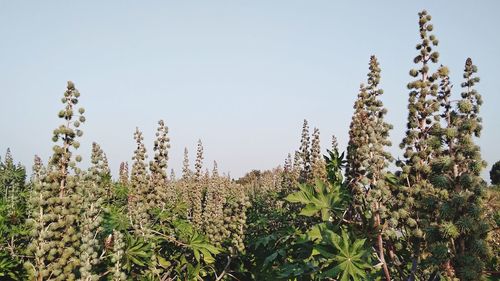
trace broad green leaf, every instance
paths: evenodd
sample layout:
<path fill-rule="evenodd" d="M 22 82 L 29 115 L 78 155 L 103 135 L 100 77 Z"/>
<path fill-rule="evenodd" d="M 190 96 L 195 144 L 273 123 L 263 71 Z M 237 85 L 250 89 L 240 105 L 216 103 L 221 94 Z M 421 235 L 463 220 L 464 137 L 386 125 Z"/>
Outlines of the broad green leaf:
<path fill-rule="evenodd" d="M 317 212 L 321 210 L 321 207 L 313 204 L 308 204 L 301 210 L 300 214 L 308 217 L 312 216 L 317 213 Z"/>

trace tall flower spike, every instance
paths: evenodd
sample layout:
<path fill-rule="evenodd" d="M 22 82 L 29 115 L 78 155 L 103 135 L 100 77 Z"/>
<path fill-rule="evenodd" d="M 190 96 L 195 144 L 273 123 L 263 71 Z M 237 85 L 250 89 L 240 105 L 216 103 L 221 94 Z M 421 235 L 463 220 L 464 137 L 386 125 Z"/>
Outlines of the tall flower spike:
<path fill-rule="evenodd" d="M 309 128 L 307 120 L 304 119 L 303 127 L 302 132 L 300 149 L 299 149 L 301 160 L 301 165 L 299 182 L 304 183 L 310 181 L 312 177 L 311 170 L 311 162 L 310 147 L 310 143 Z"/>
<path fill-rule="evenodd" d="M 376 236 L 371 242 L 377 250 L 378 257 L 382 264 L 383 271 L 386 279 L 391 280 L 389 269 L 385 261 L 385 250 L 383 244 L 383 230 L 381 226 L 387 224 L 384 218 L 388 217 L 387 206 L 391 197 L 389 186 L 385 182 L 387 168 L 392 160 L 391 155 L 385 151 L 385 147 L 391 145 L 389 138 L 389 130 L 393 127 L 384 121 L 386 111 L 379 97 L 383 92 L 378 86 L 380 79 L 380 69 L 376 56 L 371 56 L 369 66 L 367 85 L 361 85 L 359 94 L 354 106 L 355 111 L 350 126 L 346 173 L 348 185 L 353 196 L 354 219 L 361 219 L 360 226 L 367 228 L 366 232 L 371 231 L 376 232 Z"/>
<path fill-rule="evenodd" d="M 188 180 L 192 175 L 192 171 L 191 171 L 189 166 L 190 166 L 188 153 L 188 149 L 186 147 L 184 150 L 183 166 L 182 171 L 182 179 L 184 180 Z"/>
<path fill-rule="evenodd" d="M 142 134 L 137 127 L 134 136 L 137 146 L 132 159 L 134 161 L 132 166 L 131 175 L 131 185 L 130 187 L 128 204 L 129 212 L 134 229 L 143 235 L 145 234 L 145 227 L 150 223 L 149 212 L 149 206 L 147 198 L 148 194 L 150 194 L 149 181 L 149 175 L 147 172 L 146 163 L 147 155 L 145 146 L 144 146 Z"/>
<path fill-rule="evenodd" d="M 57 173 L 53 173 L 53 175 L 60 184 L 60 195 L 61 199 L 65 195 L 66 183 L 66 178 L 69 172 L 69 168 L 75 168 L 74 159 L 78 162 L 81 161 L 81 156 L 76 156 L 73 160 L 72 155 L 71 148 L 78 149 L 80 145 L 76 138 L 83 136 L 83 132 L 79 128 L 81 124 L 85 122 L 85 117 L 83 116 L 84 108 L 79 108 L 77 114 L 74 108 L 78 102 L 78 99 L 80 95 L 79 91 L 76 89 L 73 82 L 68 81 L 67 88 L 61 101 L 66 107 L 58 113 L 59 118 L 63 119 L 64 123 L 58 128 L 53 131 L 53 137 L 52 139 L 55 143 L 62 139 L 62 144 L 53 146 L 53 154 L 51 160 L 53 165 L 57 166 Z"/>
<path fill-rule="evenodd" d="M 436 207 L 432 198 L 439 197 L 439 191 L 435 189 L 430 179 L 432 171 L 432 162 L 442 154 L 442 143 L 440 138 L 441 124 L 441 114 L 440 109 L 442 102 L 439 92 L 440 79 L 446 71 L 443 66 L 437 66 L 439 53 L 433 49 L 439 44 L 436 36 L 432 34 L 433 26 L 430 22 L 431 17 L 425 10 L 419 13 L 419 23 L 420 41 L 416 47 L 418 52 L 414 60 L 416 68 L 410 70 L 409 74 L 414 80 L 407 84 L 409 90 L 407 130 L 400 146 L 403 151 L 404 160 L 399 160 L 395 163 L 401 168 L 400 179 L 405 185 L 393 190 L 395 201 L 393 213 L 394 220 L 399 220 L 398 224 L 405 227 L 407 236 L 411 237 L 408 249 L 412 254 L 412 267 L 410 271 L 410 278 L 414 278 L 421 273 L 421 279 L 429 279 L 422 271 L 419 261 L 424 259 L 423 253 L 427 251 L 425 242 L 426 230 L 439 219 Z M 434 269 L 428 268 L 428 272 Z"/>
<path fill-rule="evenodd" d="M 123 186 L 127 186 L 129 183 L 129 173 L 128 162 L 122 162 L 120 163 L 119 174 L 119 183 L 123 185 Z"/>
<path fill-rule="evenodd" d="M 338 149 L 338 144 L 337 137 L 334 135 L 332 135 L 331 150 L 332 151 L 334 151 Z"/>
<path fill-rule="evenodd" d="M 32 177 L 32 182 L 36 182 L 40 180 L 43 172 L 43 162 L 41 158 L 37 155 L 35 155 L 34 158 L 34 163 L 32 167 L 32 172 L 33 170 Z"/>
<path fill-rule="evenodd" d="M 170 180 L 171 182 L 175 182 L 176 180 L 176 175 L 174 170 L 172 167 L 170 174 Z"/>
<path fill-rule="evenodd" d="M 80 228 L 81 236 L 80 257 L 81 263 L 80 272 L 82 280 L 96 280 L 100 277 L 95 273 L 95 270 L 100 260 L 99 255 L 100 255 L 101 247 L 98 236 L 102 231 L 101 223 L 102 223 L 102 210 L 108 192 L 111 188 L 110 183 L 110 173 L 105 154 L 97 143 L 92 144 L 91 166 L 85 175 L 80 192 L 82 196 L 82 213 L 80 219 L 81 224 Z"/>
<path fill-rule="evenodd" d="M 167 173 L 168 151 L 170 145 L 168 135 L 168 127 L 166 127 L 163 120 L 158 121 L 159 126 L 157 131 L 153 149 L 154 157 L 152 161 L 151 160 L 149 166 L 151 173 L 151 193 L 147 195 L 149 200 L 148 199 L 150 205 L 149 210 L 153 210 L 155 208 L 159 208 L 163 209 L 166 203 L 165 200 L 172 199 L 173 195 L 171 192 L 167 191 Z"/>
<path fill-rule="evenodd" d="M 294 152 L 293 166 L 292 170 L 293 178 L 294 182 L 299 182 L 301 172 L 302 162 L 302 161 L 299 150 Z"/>
<path fill-rule="evenodd" d="M 212 177 L 217 178 L 219 177 L 218 166 L 216 161 L 214 161 L 212 175 Z"/>
<path fill-rule="evenodd" d="M 79 127 L 85 120 L 83 107 L 76 110 L 80 94 L 72 82 L 68 82 L 62 101 L 64 107 L 58 115 L 64 123 L 53 131 L 53 142 L 61 142 L 53 147 L 53 153 L 45 176 L 35 183 L 33 189 L 31 222 L 33 229 L 33 238 L 28 248 L 28 252 L 34 256 L 32 267 L 36 279 L 41 280 L 49 276 L 58 280 L 75 280 L 79 265 L 80 234 L 78 230 L 78 223 L 77 219 L 81 212 L 81 195 L 75 191 L 81 183 L 80 171 L 76 166 L 75 161 L 81 161 L 81 156 L 73 157 L 72 150 L 80 147 L 77 138 L 83 134 Z M 72 168 L 75 174 L 69 173 Z"/>
<path fill-rule="evenodd" d="M 318 128 L 314 128 L 312 141 L 311 144 L 311 165 L 312 175 L 311 182 L 317 179 L 324 181 L 326 180 L 326 171 L 325 162 L 323 157 L 321 153 L 320 138 L 320 132 Z"/>
<path fill-rule="evenodd" d="M 292 158 L 290 152 L 285 160 L 284 166 L 282 174 L 281 183 L 280 185 L 284 190 L 287 193 L 292 190 L 297 184 L 297 180 L 294 175 L 294 172 Z"/>
<path fill-rule="evenodd" d="M 197 146 L 197 152 L 195 164 L 195 169 L 194 180 L 190 187 L 192 188 L 191 192 L 189 193 L 190 197 L 191 207 L 191 218 L 192 222 L 197 229 L 202 229 L 203 225 L 203 195 L 204 187 L 206 183 L 204 179 L 204 175 L 202 174 L 203 154 L 203 145 L 200 139 Z"/>
<path fill-rule="evenodd" d="M 195 179 L 196 181 L 200 181 L 202 178 L 203 158 L 204 160 L 203 153 L 203 145 L 201 140 L 198 140 L 197 149 L 196 159 L 195 166 Z"/>

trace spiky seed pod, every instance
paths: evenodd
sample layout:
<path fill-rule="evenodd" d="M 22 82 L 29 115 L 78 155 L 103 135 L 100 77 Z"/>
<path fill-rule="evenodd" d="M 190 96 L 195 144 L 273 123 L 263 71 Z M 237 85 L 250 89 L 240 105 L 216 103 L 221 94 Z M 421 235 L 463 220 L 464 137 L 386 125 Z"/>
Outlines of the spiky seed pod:
<path fill-rule="evenodd" d="M 204 186 L 207 186 L 209 182 L 210 178 L 210 173 L 208 167 L 207 169 L 206 167 L 205 172 L 202 178 L 202 182 Z"/>
<path fill-rule="evenodd" d="M 187 180 L 192 177 L 192 172 L 190 169 L 189 159 L 188 154 L 188 150 L 186 147 L 184 150 L 183 166 L 182 173 L 182 178 L 183 180 Z"/>
<path fill-rule="evenodd" d="M 293 189 L 293 188 L 297 186 L 298 182 L 294 175 L 293 163 L 292 162 L 291 154 L 290 155 L 290 152 L 285 160 L 284 166 L 281 178 L 281 182 L 280 186 L 286 194 L 290 193 Z"/>
<path fill-rule="evenodd" d="M 197 148 L 197 152 L 195 164 L 195 172 L 194 176 L 196 181 L 200 181 L 202 178 L 203 158 L 204 160 L 203 153 L 203 145 L 201 140 L 198 140 Z"/>
<path fill-rule="evenodd" d="M 301 156 L 299 151 L 295 151 L 294 154 L 293 164 L 292 171 L 293 181 L 295 182 L 299 182 L 301 172 L 302 162 Z"/>
<path fill-rule="evenodd" d="M 195 164 L 195 168 L 194 179 L 190 185 L 190 208 L 191 220 L 195 227 L 199 229 L 203 228 L 203 202 L 202 204 L 204 188 L 202 171 L 203 151 L 203 145 L 200 139 L 197 146 L 197 155 Z"/>
<path fill-rule="evenodd" d="M 379 258 L 382 262 L 384 273 L 387 280 L 391 280 L 389 270 L 384 258 L 383 233 L 382 225 L 386 225 L 384 218 L 389 217 L 386 212 L 391 196 L 391 191 L 385 180 L 387 171 L 386 170 L 392 160 L 391 156 L 384 148 L 392 144 L 389 142 L 389 130 L 393 127 L 384 121 L 386 111 L 379 97 L 383 92 L 378 86 L 380 79 L 380 69 L 376 56 L 371 56 L 370 60 L 368 77 L 366 86 L 362 84 L 354 106 L 355 112 L 350 126 L 346 173 L 348 185 L 353 196 L 353 206 L 354 210 L 353 219 L 361 219 L 360 226 L 366 230 L 377 233 L 371 242 L 377 250 Z M 369 223 L 371 219 L 374 223 Z"/>
<path fill-rule="evenodd" d="M 187 184 L 187 186 L 190 191 L 189 195 L 190 201 L 190 215 L 192 224 L 198 229 L 202 229 L 203 220 L 202 216 L 203 210 L 203 188 L 202 183 L 197 181 L 195 182 L 192 181 Z"/>
<path fill-rule="evenodd" d="M 291 155 L 292 154 L 288 153 L 287 158 L 285 160 L 283 168 L 284 168 L 284 171 L 289 172 L 291 173 L 293 168 L 293 164 Z"/>
<path fill-rule="evenodd" d="M 8 163 L 13 164 L 13 159 L 12 154 L 10 148 L 7 148 L 6 153 L 4 159 L 5 157 L 4 163 L 8 164 L 10 164 Z"/>
<path fill-rule="evenodd" d="M 216 176 L 210 178 L 205 194 L 203 213 L 203 229 L 205 234 L 211 242 L 220 247 L 225 237 L 224 234 L 225 225 L 224 227 L 224 216 L 223 209 L 225 202 L 225 190 L 226 188 L 224 179 Z"/>
<path fill-rule="evenodd" d="M 159 126 L 156 133 L 157 139 L 155 140 L 153 149 L 154 157 L 149 166 L 151 173 L 150 183 L 151 187 L 150 188 L 152 192 L 148 194 L 149 210 L 152 210 L 156 208 L 164 209 L 166 202 L 173 200 L 173 191 L 167 190 L 167 184 L 168 150 L 170 147 L 170 141 L 168 137 L 168 127 L 166 127 L 163 120 L 158 121 Z"/>
<path fill-rule="evenodd" d="M 84 176 L 79 191 L 82 196 L 82 213 L 80 218 L 81 224 L 80 230 L 81 234 L 80 259 L 81 261 L 80 275 L 82 280 L 99 280 L 99 275 L 95 274 L 93 269 L 97 266 L 100 261 L 99 256 L 102 249 L 101 248 L 98 238 L 102 230 L 101 224 L 102 220 L 102 213 L 103 205 L 108 196 L 108 193 L 111 188 L 110 172 L 105 154 L 97 143 L 92 144 L 91 166 Z"/>
<path fill-rule="evenodd" d="M 34 163 L 32 167 L 33 174 L 32 175 L 31 181 L 34 182 L 41 180 L 42 172 L 44 167 L 43 166 L 43 162 L 41 158 L 37 155 L 35 155 L 34 158 Z"/>
<path fill-rule="evenodd" d="M 125 252 L 124 253 L 125 247 L 125 243 L 123 235 L 120 231 L 113 230 L 112 239 L 113 237 L 113 247 L 111 255 L 111 262 L 112 266 L 109 270 L 112 275 L 112 281 L 124 281 L 128 279 L 124 271 L 122 271 L 123 264 L 122 262 Z"/>
<path fill-rule="evenodd" d="M 384 92 L 378 86 L 380 79 L 380 69 L 376 57 L 372 56 L 370 60 L 367 85 L 362 84 L 356 101 L 354 105 L 355 112 L 350 126 L 346 174 L 349 185 L 354 197 L 355 204 L 361 207 L 366 199 L 365 196 L 369 190 L 374 189 L 378 190 L 383 182 L 385 177 L 386 169 L 393 158 L 385 151 L 385 147 L 391 145 L 389 138 L 389 130 L 393 127 L 384 121 L 384 117 L 387 111 L 378 97 Z M 371 198 L 377 201 L 383 200 L 380 198 Z"/>
<path fill-rule="evenodd" d="M 177 179 L 176 180 L 176 175 L 174 169 L 172 168 L 170 172 L 170 180 L 171 182 L 175 182 Z"/>
<path fill-rule="evenodd" d="M 334 135 L 332 135 L 331 147 L 331 151 L 339 150 L 338 149 L 338 141 L 336 136 Z"/>
<path fill-rule="evenodd" d="M 150 222 L 149 209 L 149 205 L 147 199 L 148 194 L 150 194 L 149 175 L 147 171 L 146 164 L 147 155 L 145 146 L 144 146 L 142 134 L 137 127 L 134 136 L 137 146 L 132 159 L 134 161 L 131 172 L 131 180 L 128 203 L 129 214 L 135 231 L 142 235 L 146 235 L 146 229 Z"/>
<path fill-rule="evenodd" d="M 432 163 L 432 171 L 431 178 L 434 188 L 439 194 L 437 202 L 437 214 L 426 234 L 428 246 L 432 254 L 429 259 L 436 264 L 446 269 L 445 274 L 451 278 L 457 277 L 461 280 L 479 280 L 484 266 L 483 260 L 487 253 L 487 247 L 477 247 L 478 243 L 486 246 L 484 229 L 488 228 L 487 224 L 482 220 L 483 206 L 482 200 L 486 186 L 480 175 L 481 170 L 485 167 L 485 163 L 482 159 L 479 148 L 474 142 L 474 138 L 480 136 L 481 128 L 481 119 L 478 115 L 482 102 L 481 95 L 473 88 L 479 80 L 475 75 L 477 69 L 470 58 L 465 63 L 464 75 L 465 80 L 462 84 L 463 91 L 457 104 L 454 108 L 450 100 L 451 88 L 446 72 L 441 72 L 444 76 L 440 89 L 440 98 L 444 108 L 442 115 L 445 121 L 446 127 L 435 133 L 444 145 L 439 147 L 440 151 Z M 438 245 L 443 245 L 441 253 L 434 249 L 440 249 Z M 443 243 L 452 239 L 453 243 Z"/>
<path fill-rule="evenodd" d="M 108 161 L 107 157 L 105 153 L 103 153 L 102 156 L 102 167 L 101 165 L 103 173 L 106 174 L 111 175 L 111 171 L 110 170 Z"/>
<path fill-rule="evenodd" d="M 79 264 L 80 234 L 78 230 L 78 217 L 81 211 L 81 196 L 76 190 L 81 183 L 81 172 L 75 165 L 72 150 L 78 147 L 76 139 L 83 134 L 80 129 L 75 129 L 73 119 L 80 116 L 80 123 L 84 122 L 83 116 L 74 115 L 74 107 L 78 102 L 79 93 L 72 82 L 69 81 L 63 98 L 64 108 L 58 115 L 63 120 L 63 124 L 54 130 L 54 140 L 62 142 L 54 146 L 53 153 L 46 171 L 46 175 L 42 176 L 34 185 L 32 200 L 32 215 L 33 239 L 28 248 L 28 252 L 34 255 L 32 267 L 35 278 L 40 280 L 46 278 L 51 274 L 55 280 L 75 280 L 76 277 L 74 273 L 78 271 Z M 74 174 L 69 173 L 72 168 Z M 84 110 L 79 110 L 82 115 Z"/>
<path fill-rule="evenodd" d="M 119 174 L 119 183 L 124 186 L 127 186 L 129 183 L 129 173 L 128 162 L 122 162 L 120 163 Z"/>
<path fill-rule="evenodd" d="M 283 171 L 281 167 L 277 167 L 272 170 L 265 171 L 261 173 L 260 182 L 260 186 L 264 189 L 270 192 L 272 192 L 279 191 L 281 187 L 280 182 L 281 184 L 281 179 L 280 175 L 282 175 Z"/>
<path fill-rule="evenodd" d="M 439 138 L 435 133 L 441 131 L 441 120 L 440 111 L 441 101 L 439 97 L 439 82 L 444 71 L 444 66 L 437 66 L 439 55 L 434 49 L 438 43 L 435 35 L 429 33 L 434 29 L 430 23 L 431 17 L 426 11 L 421 11 L 419 15 L 420 42 L 417 46 L 418 55 L 413 59 L 417 67 L 410 74 L 414 80 L 408 84 L 409 93 L 407 131 L 400 146 L 404 152 L 404 159 L 395 163 L 401 168 L 400 179 L 404 185 L 393 190 L 393 196 L 400 199 L 395 202 L 394 209 L 406 209 L 416 223 L 409 224 L 407 220 L 401 220 L 397 223 L 408 229 L 407 233 L 411 238 L 408 250 L 413 253 L 412 259 L 417 266 L 418 260 L 422 260 L 425 251 L 424 236 L 424 231 L 436 217 L 435 206 L 433 198 L 438 195 L 430 180 L 432 160 L 440 155 Z M 420 271 L 421 277 L 426 280 L 428 271 L 432 271 L 432 267 L 428 267 L 426 271 Z"/>
<path fill-rule="evenodd" d="M 321 153 L 320 138 L 320 132 L 318 128 L 314 128 L 312 141 L 311 144 L 311 165 L 312 175 L 310 183 L 312 184 L 314 180 L 318 179 L 324 181 L 326 180 L 326 171 L 325 162 L 323 157 Z"/>
<path fill-rule="evenodd" d="M 231 184 L 227 190 L 227 197 L 224 209 L 224 217 L 225 227 L 227 231 L 229 244 L 230 244 L 229 249 L 232 254 L 236 254 L 238 252 L 244 252 L 245 248 L 244 242 L 244 235 L 246 227 L 246 211 L 250 204 L 248 196 L 245 193 L 243 186 L 235 184 Z"/>
<path fill-rule="evenodd" d="M 28 197 L 27 204 L 27 209 L 29 218 L 28 220 L 31 224 L 33 221 L 30 215 L 33 215 L 33 211 L 37 200 L 39 190 L 37 191 L 34 187 L 40 187 L 43 179 L 46 174 L 46 170 L 41 159 L 38 155 L 34 155 L 34 163 L 32 167 L 32 173 L 30 181 L 31 182 L 31 186 Z"/>
<path fill-rule="evenodd" d="M 276 190 L 283 193 L 284 194 L 290 194 L 298 185 L 298 178 L 295 177 L 296 175 L 293 167 L 292 156 L 289 152 L 288 155 L 289 156 L 285 159 L 285 163 L 283 167 L 283 171 L 281 174 L 281 181 L 279 185 L 279 190 Z"/>
<path fill-rule="evenodd" d="M 300 172 L 299 182 L 302 183 L 308 182 L 312 179 L 311 166 L 311 160 L 310 143 L 309 128 L 307 120 L 304 119 L 301 138 L 301 143 L 299 151 L 301 160 L 299 165 L 301 165 Z"/>
<path fill-rule="evenodd" d="M 217 178 L 219 177 L 218 166 L 216 161 L 214 161 L 212 173 L 212 177 Z"/>
<path fill-rule="evenodd" d="M 111 173 L 109 168 L 107 159 L 106 155 L 101 148 L 100 145 L 93 141 L 92 145 L 91 164 L 92 164 L 89 170 L 90 173 L 98 183 L 102 183 L 102 182 L 110 179 Z"/>

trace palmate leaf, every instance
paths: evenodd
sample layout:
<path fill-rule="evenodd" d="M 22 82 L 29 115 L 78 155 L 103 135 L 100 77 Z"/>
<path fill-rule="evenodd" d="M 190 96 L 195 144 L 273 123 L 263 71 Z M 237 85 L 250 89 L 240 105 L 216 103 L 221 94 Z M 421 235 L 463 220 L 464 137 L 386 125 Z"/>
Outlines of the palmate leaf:
<path fill-rule="evenodd" d="M 200 260 L 200 254 L 202 255 L 205 263 L 210 264 L 215 261 L 214 256 L 220 253 L 221 251 L 220 249 L 210 244 L 206 238 L 202 235 L 195 231 L 191 237 L 189 241 L 188 245 L 193 251 L 196 261 L 199 262 Z"/>
<path fill-rule="evenodd" d="M 328 260 L 329 266 L 326 268 L 332 267 L 321 274 L 321 277 L 339 278 L 343 281 L 354 280 L 366 280 L 366 270 L 372 268 L 369 257 L 369 252 L 364 247 L 365 239 L 357 239 L 352 242 L 346 230 L 342 230 L 341 236 L 328 229 L 325 229 L 321 232 L 322 236 L 322 245 L 318 245 L 315 247 L 318 253 Z"/>
<path fill-rule="evenodd" d="M 310 241 L 312 241 L 316 243 L 320 243 L 321 242 L 322 234 L 327 228 L 327 224 L 325 223 L 319 223 L 321 224 L 316 224 L 313 226 L 311 228 L 306 234 L 306 239 Z"/>
<path fill-rule="evenodd" d="M 301 210 L 299 214 L 301 215 L 308 216 L 312 216 L 320 211 L 324 209 L 327 209 L 327 207 L 322 206 L 311 203 L 309 204 L 308 204 Z"/>
<path fill-rule="evenodd" d="M 129 271 L 134 267 L 142 267 L 146 266 L 149 262 L 152 256 L 151 249 L 150 245 L 141 238 L 138 238 L 128 234 L 126 235 L 126 239 L 125 262 L 125 268 Z"/>
<path fill-rule="evenodd" d="M 285 198 L 288 201 L 294 203 L 298 203 L 307 204 L 311 203 L 314 197 L 314 190 L 312 186 L 305 184 L 300 184 L 299 187 L 300 191 L 290 194 Z"/>
<path fill-rule="evenodd" d="M 324 155 L 326 165 L 327 175 L 328 181 L 333 184 L 338 184 L 342 183 L 343 179 L 342 172 L 342 168 L 346 166 L 347 161 L 345 159 L 345 154 L 339 152 L 336 148 L 332 151 L 327 149 L 328 155 Z"/>
<path fill-rule="evenodd" d="M 344 196 L 341 191 L 340 186 L 333 186 L 318 180 L 314 186 L 306 184 L 299 184 L 299 191 L 288 195 L 285 199 L 290 202 L 295 203 L 300 203 L 306 205 L 299 214 L 310 217 L 319 214 L 323 221 L 328 221 L 332 217 L 338 216 L 344 210 L 345 204 Z"/>
<path fill-rule="evenodd" d="M 105 234 L 109 234 L 113 232 L 113 230 L 124 231 L 128 228 L 130 223 L 125 211 L 125 207 L 119 207 L 112 205 L 108 206 L 110 207 L 105 208 L 103 219 L 103 226 Z"/>

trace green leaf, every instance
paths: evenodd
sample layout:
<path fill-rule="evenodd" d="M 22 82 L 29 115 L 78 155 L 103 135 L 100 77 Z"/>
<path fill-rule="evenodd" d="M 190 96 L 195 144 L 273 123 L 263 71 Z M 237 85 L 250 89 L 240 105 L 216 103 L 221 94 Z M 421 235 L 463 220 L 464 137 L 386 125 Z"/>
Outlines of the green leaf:
<path fill-rule="evenodd" d="M 171 266 L 171 262 L 167 261 L 166 259 L 160 256 L 158 256 L 158 263 L 164 268 L 169 268 Z"/>
<path fill-rule="evenodd" d="M 222 250 L 210 244 L 206 238 L 202 235 L 195 231 L 189 240 L 188 245 L 193 251 L 196 261 L 199 262 L 201 257 L 200 254 L 203 255 L 203 260 L 209 264 L 214 262 L 215 260 L 213 256 L 218 255 Z"/>
<path fill-rule="evenodd" d="M 270 263 L 271 265 L 277 257 L 278 256 L 278 252 L 276 252 L 270 255 L 264 260 L 263 267 L 267 267 Z"/>
<path fill-rule="evenodd" d="M 365 239 L 356 239 L 353 243 L 351 240 L 347 231 L 343 229 L 341 235 L 341 236 L 328 229 L 324 229 L 321 234 L 325 245 L 319 245 L 315 247 L 322 256 L 331 261 L 329 264 L 333 265 L 333 267 L 326 270 L 321 274 L 322 277 L 339 278 L 342 280 L 366 280 L 366 270 L 372 269 L 369 252 L 364 249 Z"/>
<path fill-rule="evenodd" d="M 126 237 L 127 246 L 125 252 L 125 267 L 130 271 L 134 267 L 143 267 L 149 263 L 152 255 L 150 245 L 141 238 L 137 238 L 127 234 Z"/>
<path fill-rule="evenodd" d="M 301 210 L 300 215 L 311 217 L 311 216 L 320 215 L 323 221 L 329 221 L 331 217 L 340 219 L 345 208 L 347 200 L 345 200 L 346 196 L 341 190 L 339 185 L 333 186 L 327 183 L 320 181 L 316 181 L 316 184 L 313 186 L 306 184 L 299 185 L 299 191 L 288 195 L 285 199 L 290 202 L 295 203 L 300 203 L 306 206 Z"/>
<path fill-rule="evenodd" d="M 322 210 L 321 207 L 313 204 L 308 204 L 301 210 L 300 215 L 308 216 L 308 217 L 312 216 L 318 212 L 318 211 Z"/>
<path fill-rule="evenodd" d="M 193 249 L 193 251 L 196 261 L 199 262 L 200 260 L 200 254 L 198 250 L 197 249 Z"/>

